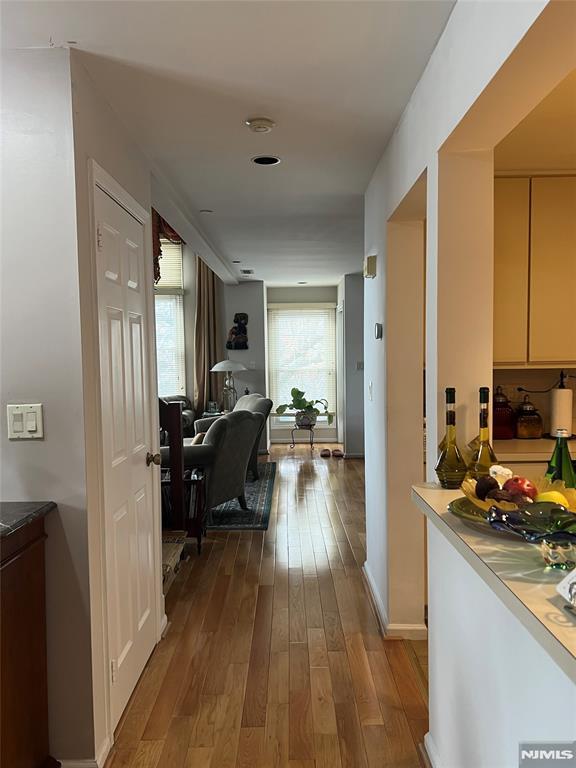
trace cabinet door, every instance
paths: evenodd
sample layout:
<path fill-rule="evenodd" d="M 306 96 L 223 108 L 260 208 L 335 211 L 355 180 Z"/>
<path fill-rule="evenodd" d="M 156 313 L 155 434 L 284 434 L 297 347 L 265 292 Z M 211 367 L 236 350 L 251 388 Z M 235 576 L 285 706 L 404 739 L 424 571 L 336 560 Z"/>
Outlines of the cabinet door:
<path fill-rule="evenodd" d="M 576 332 L 574 318 L 574 302 L 576 295 L 576 177 L 558 177 L 554 178 L 533 178 L 532 183 L 531 210 L 531 256 L 529 358 L 530 362 L 564 363 L 576 360 Z"/>
<path fill-rule="evenodd" d="M 524 363 L 527 359 L 528 331 L 529 244 L 530 181 L 526 178 L 496 178 L 494 190 L 494 363 Z"/>

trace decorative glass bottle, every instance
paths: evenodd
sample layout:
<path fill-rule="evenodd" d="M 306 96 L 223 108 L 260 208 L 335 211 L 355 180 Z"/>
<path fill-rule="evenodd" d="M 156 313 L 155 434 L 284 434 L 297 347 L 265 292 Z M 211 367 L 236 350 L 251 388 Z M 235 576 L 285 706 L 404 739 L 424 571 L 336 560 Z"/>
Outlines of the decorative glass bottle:
<path fill-rule="evenodd" d="M 571 458 L 568 445 L 568 431 L 564 429 L 558 429 L 556 433 L 557 441 L 545 475 L 546 479 L 551 481 L 560 480 L 564 481 L 566 488 L 576 488 L 576 473 Z"/>
<path fill-rule="evenodd" d="M 445 389 L 446 403 L 446 434 L 441 444 L 441 449 L 435 470 L 442 487 L 448 489 L 455 489 L 459 488 L 466 475 L 467 468 L 456 442 L 455 389 L 450 387 Z"/>
<path fill-rule="evenodd" d="M 472 455 L 468 468 L 468 477 L 475 479 L 489 474 L 490 467 L 498 462 L 496 456 L 490 442 L 489 423 L 489 387 L 481 387 L 479 390 L 479 424 L 480 430 L 478 438 L 478 442 Z"/>

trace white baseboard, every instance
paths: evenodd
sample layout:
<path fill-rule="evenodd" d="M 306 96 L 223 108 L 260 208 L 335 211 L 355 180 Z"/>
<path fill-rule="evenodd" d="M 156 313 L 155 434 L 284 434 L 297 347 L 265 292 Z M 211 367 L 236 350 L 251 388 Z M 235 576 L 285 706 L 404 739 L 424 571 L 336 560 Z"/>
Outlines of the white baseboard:
<path fill-rule="evenodd" d="M 428 635 L 426 624 L 401 624 L 389 623 L 387 613 L 382 599 L 379 593 L 374 580 L 371 574 L 367 563 L 364 563 L 362 570 L 365 578 L 365 582 L 369 590 L 371 599 L 379 622 L 384 635 L 391 637 L 396 637 L 413 640 L 422 640 L 427 639 Z"/>
<path fill-rule="evenodd" d="M 168 619 L 166 613 L 164 613 L 161 621 L 160 630 L 160 636 L 159 640 L 163 638 L 165 634 L 168 624 Z"/>
<path fill-rule="evenodd" d="M 377 615 L 378 622 L 383 633 L 385 633 L 388 623 L 387 613 L 383 602 L 379 594 L 374 580 L 369 570 L 367 562 L 365 562 L 362 568 L 366 584 L 370 593 L 371 600 Z"/>
<path fill-rule="evenodd" d="M 433 768 L 443 768 L 439 758 L 437 749 L 429 732 L 424 735 L 424 746 L 426 750 L 427 756 Z"/>
<path fill-rule="evenodd" d="M 390 637 L 397 637 L 410 640 L 426 640 L 428 636 L 427 628 L 425 624 L 411 624 L 389 623 L 386 628 L 386 635 Z"/>
<path fill-rule="evenodd" d="M 70 760 L 60 759 L 61 768 L 104 768 L 105 764 L 110 752 L 112 745 L 111 740 L 107 737 L 97 751 L 95 759 L 90 759 Z"/>

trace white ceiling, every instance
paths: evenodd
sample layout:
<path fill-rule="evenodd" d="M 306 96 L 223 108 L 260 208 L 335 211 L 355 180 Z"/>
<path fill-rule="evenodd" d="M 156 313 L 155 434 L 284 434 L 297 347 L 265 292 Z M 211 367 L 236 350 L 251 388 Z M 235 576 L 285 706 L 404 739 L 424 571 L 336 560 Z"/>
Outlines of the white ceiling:
<path fill-rule="evenodd" d="M 541 172 L 546 171 L 576 171 L 576 69 L 566 78 L 504 139 L 495 148 L 494 160 L 496 170 L 503 171 Z"/>
<path fill-rule="evenodd" d="M 212 208 L 215 215 L 199 217 L 205 234 L 225 261 L 242 260 L 231 268 L 252 267 L 256 277 L 272 284 L 335 283 L 343 273 L 360 271 L 363 257 L 363 194 L 379 158 L 442 31 L 454 3 L 450 0 L 304 0 L 149 2 L 43 1 L 37 2 L 2 2 L 4 42 L 13 47 L 60 45 L 74 39 L 91 74 L 147 156 L 196 220 L 199 209 Z M 268 135 L 253 135 L 242 123 L 247 116 L 270 116 L 278 127 Z M 279 154 L 283 162 L 277 167 L 258 167 L 249 161 L 252 156 L 265 153 Z"/>

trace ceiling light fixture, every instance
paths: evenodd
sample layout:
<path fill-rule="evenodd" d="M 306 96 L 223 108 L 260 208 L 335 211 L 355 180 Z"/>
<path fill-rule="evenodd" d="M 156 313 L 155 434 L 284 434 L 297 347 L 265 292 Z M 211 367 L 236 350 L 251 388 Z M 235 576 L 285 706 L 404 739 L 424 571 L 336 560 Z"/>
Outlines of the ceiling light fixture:
<path fill-rule="evenodd" d="M 300 281 L 299 280 L 298 285 L 305 285 L 308 283 L 305 281 Z"/>
<path fill-rule="evenodd" d="M 201 214 L 209 215 L 214 213 L 214 210 L 210 209 L 200 209 L 199 212 Z"/>
<path fill-rule="evenodd" d="M 253 118 L 248 118 L 244 121 L 246 126 L 254 133 L 267 133 L 271 132 L 276 125 L 274 121 L 268 118 L 264 117 L 255 117 Z"/>
<path fill-rule="evenodd" d="M 239 264 L 242 262 L 239 260 L 233 260 L 232 263 L 235 264 Z"/>
<path fill-rule="evenodd" d="M 259 165 L 266 166 L 270 166 L 277 165 L 282 161 L 279 157 L 267 155 L 261 155 L 252 158 L 252 162 Z"/>

